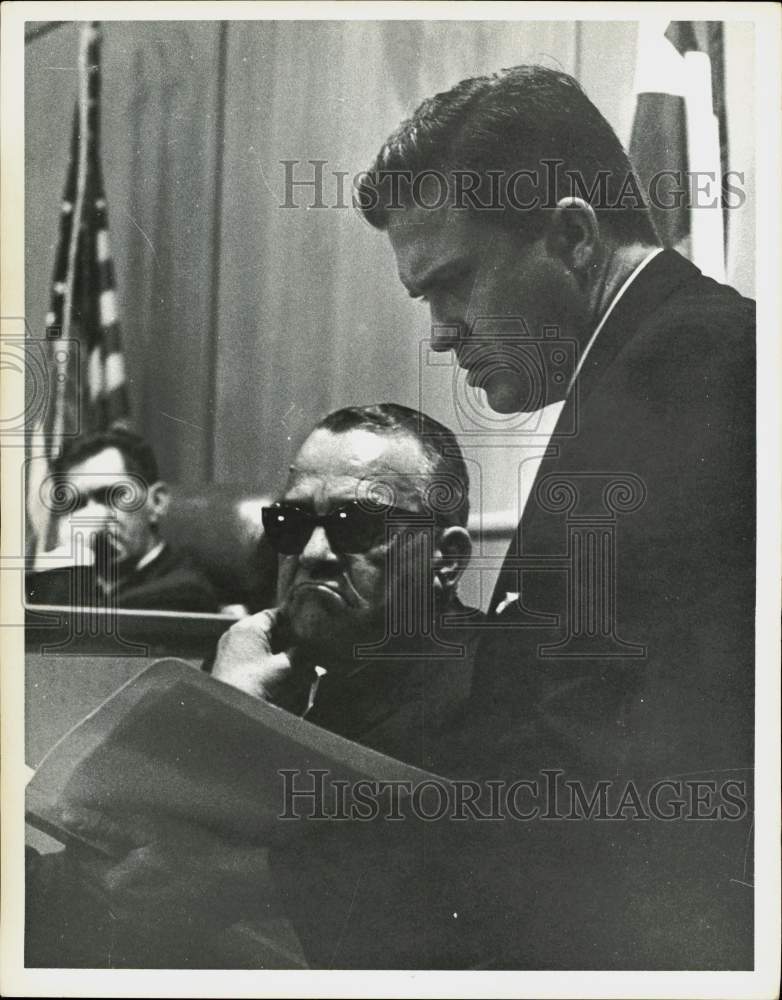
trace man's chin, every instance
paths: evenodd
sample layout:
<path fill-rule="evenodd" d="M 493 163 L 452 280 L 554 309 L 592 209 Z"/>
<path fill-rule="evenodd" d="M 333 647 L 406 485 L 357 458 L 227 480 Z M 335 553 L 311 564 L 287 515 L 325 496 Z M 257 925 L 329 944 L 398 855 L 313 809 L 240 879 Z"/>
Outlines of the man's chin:
<path fill-rule="evenodd" d="M 504 415 L 534 411 L 540 409 L 545 403 L 543 388 L 538 378 L 534 378 L 527 372 L 514 371 L 511 367 L 497 366 L 480 374 L 471 372 L 468 378 L 468 384 L 484 392 L 489 406 L 493 411 Z"/>
<path fill-rule="evenodd" d="M 344 600 L 340 595 L 326 587 L 307 586 L 296 588 L 285 602 L 285 608 L 293 633 L 300 642 L 310 643 L 327 640 L 337 633 L 347 628 L 346 616 L 348 609 Z"/>
<path fill-rule="evenodd" d="M 319 588 L 314 590 L 309 587 L 295 590 L 285 601 L 284 608 L 290 627 L 292 643 L 316 662 L 332 666 L 338 661 L 351 659 L 354 646 L 377 639 L 377 626 L 369 623 L 361 611 L 348 605 L 338 597 L 335 601 L 328 595 L 322 594 Z"/>
<path fill-rule="evenodd" d="M 519 383 L 510 379 L 497 379 L 482 387 L 486 395 L 487 402 L 491 409 L 500 414 L 505 415 L 530 411 L 536 407 L 532 405 L 529 392 L 524 391 Z"/>

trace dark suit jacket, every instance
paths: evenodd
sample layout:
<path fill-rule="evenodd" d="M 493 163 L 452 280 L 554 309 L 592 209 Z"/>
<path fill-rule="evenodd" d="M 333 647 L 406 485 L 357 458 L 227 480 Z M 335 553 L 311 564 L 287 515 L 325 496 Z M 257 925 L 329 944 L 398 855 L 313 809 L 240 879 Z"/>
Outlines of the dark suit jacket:
<path fill-rule="evenodd" d="M 26 578 L 26 595 L 29 603 L 70 606 L 74 603 L 74 595 L 79 595 L 79 600 L 89 601 L 89 606 L 110 607 L 110 601 L 116 601 L 116 606 L 125 609 L 162 610 L 212 613 L 219 610 L 217 596 L 210 582 L 189 557 L 166 545 L 158 556 L 139 570 L 134 568 L 120 575 L 117 587 L 117 597 L 106 597 L 98 587 L 93 569 L 89 567 L 64 567 L 28 574 Z"/>
<path fill-rule="evenodd" d="M 316 968 L 472 968 L 486 960 L 486 944 L 477 928 L 478 908 L 463 906 L 469 889 L 462 870 L 465 856 L 474 854 L 473 842 L 465 839 L 466 827 L 445 818 L 437 822 L 415 822 L 408 812 L 404 821 L 310 823 L 310 831 L 292 831 L 290 846 L 274 855 L 278 891 L 285 911 L 291 916 L 310 965 Z M 351 676 L 325 676 L 318 687 L 313 704 L 305 719 L 380 752 L 438 774 L 448 769 L 448 733 L 469 695 L 480 614 L 457 603 L 436 629 L 437 639 L 455 648 L 450 654 L 435 642 L 422 640 L 410 643 L 399 659 L 372 662 Z"/>
<path fill-rule="evenodd" d="M 497 583 L 487 630 L 478 652 L 469 731 L 464 733 L 464 767 L 475 775 L 535 778 L 543 768 L 563 770 L 562 779 L 611 782 L 616 802 L 629 779 L 645 797 L 660 778 L 685 781 L 681 795 L 691 801 L 693 780 L 717 781 L 718 792 L 701 788 L 702 807 L 689 800 L 684 812 L 713 813 L 726 780 L 745 781 L 747 807 L 737 819 L 538 821 L 508 832 L 504 870 L 514 914 L 498 964 L 546 968 L 752 968 L 751 784 L 753 760 L 755 509 L 754 304 L 706 277 L 676 253 L 667 250 L 647 265 L 619 302 L 593 345 L 544 459 Z M 496 609 L 510 591 L 522 594 L 497 616 Z M 500 863 L 487 866 L 486 879 L 500 878 Z M 563 436 L 575 417 L 576 434 Z"/>

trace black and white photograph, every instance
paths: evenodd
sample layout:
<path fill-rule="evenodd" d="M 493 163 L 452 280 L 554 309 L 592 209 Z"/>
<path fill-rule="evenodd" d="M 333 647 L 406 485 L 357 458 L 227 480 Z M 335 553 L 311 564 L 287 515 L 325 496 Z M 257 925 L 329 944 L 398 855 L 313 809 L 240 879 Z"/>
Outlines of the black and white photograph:
<path fill-rule="evenodd" d="M 779 987 L 780 309 L 780 6 L 771 3 L 7 3 L 2 10 L 2 499 L 3 797 L 2 994 L 24 996 L 252 996 L 777 997 Z"/>

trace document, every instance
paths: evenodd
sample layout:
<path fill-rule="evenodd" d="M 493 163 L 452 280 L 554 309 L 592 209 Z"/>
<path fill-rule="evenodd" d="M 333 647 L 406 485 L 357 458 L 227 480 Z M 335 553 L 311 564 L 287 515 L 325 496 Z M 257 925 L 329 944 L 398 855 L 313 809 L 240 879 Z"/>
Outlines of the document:
<path fill-rule="evenodd" d="M 353 791 L 363 778 L 375 788 L 388 783 L 390 796 L 402 795 L 435 776 L 345 739 L 201 673 L 184 661 L 166 658 L 143 670 L 63 737 L 44 758 L 27 787 L 26 813 L 28 822 L 64 843 L 81 835 L 63 825 L 62 810 L 70 805 L 107 812 L 113 816 L 144 813 L 198 825 L 229 839 L 271 846 L 289 841 L 291 821 L 310 818 L 328 819 L 336 806 L 346 819 L 354 808 Z M 340 794 L 339 803 L 332 799 L 335 788 Z"/>

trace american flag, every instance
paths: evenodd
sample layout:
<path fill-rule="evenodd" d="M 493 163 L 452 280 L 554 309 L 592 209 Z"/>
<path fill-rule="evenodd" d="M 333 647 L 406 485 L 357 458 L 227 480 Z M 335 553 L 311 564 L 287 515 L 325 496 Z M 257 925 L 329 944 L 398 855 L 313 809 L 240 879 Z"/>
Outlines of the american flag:
<path fill-rule="evenodd" d="M 658 233 L 665 246 L 675 248 L 690 258 L 704 273 L 719 280 L 725 281 L 726 235 L 727 214 L 724 204 L 722 181 L 727 171 L 727 132 L 726 127 L 723 24 L 715 21 L 669 21 L 664 18 L 652 18 L 640 22 L 635 87 L 637 98 L 629 155 L 647 192 Z"/>
<path fill-rule="evenodd" d="M 67 437 L 126 423 L 130 412 L 117 311 L 114 270 L 109 246 L 106 198 L 100 159 L 100 26 L 94 22 L 83 25 L 80 36 L 79 61 L 79 91 L 74 114 L 69 164 L 60 215 L 58 239 L 46 329 L 50 377 L 49 403 L 42 424 L 34 429 L 41 448 L 29 466 L 28 489 L 28 527 L 36 537 L 35 550 L 40 552 L 52 547 L 52 524 L 42 498 L 43 484 L 54 459 L 58 456 Z"/>

